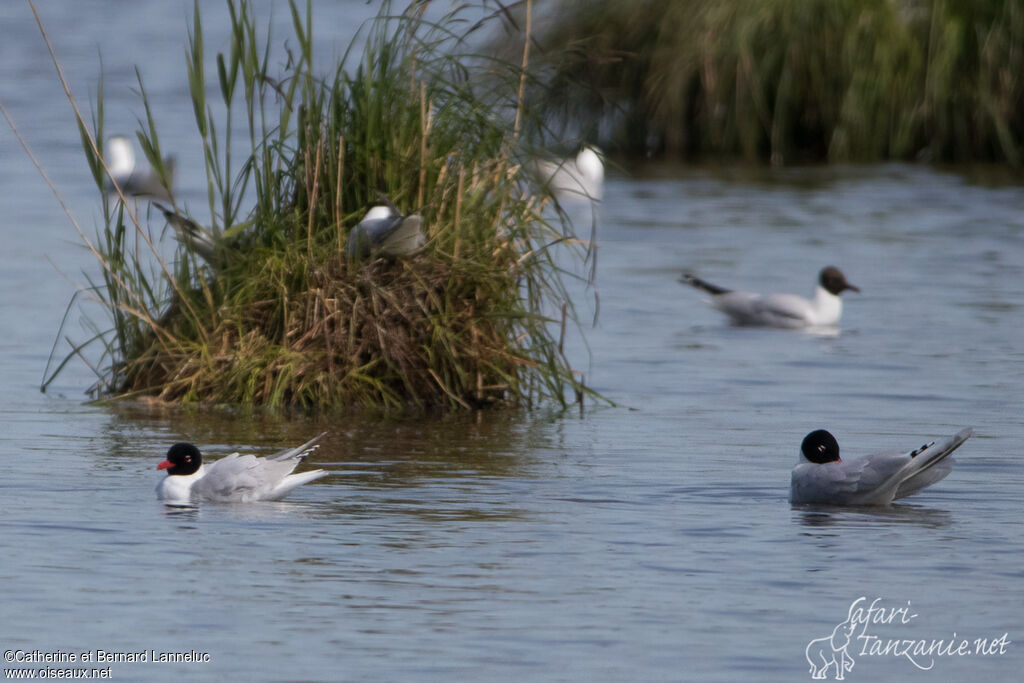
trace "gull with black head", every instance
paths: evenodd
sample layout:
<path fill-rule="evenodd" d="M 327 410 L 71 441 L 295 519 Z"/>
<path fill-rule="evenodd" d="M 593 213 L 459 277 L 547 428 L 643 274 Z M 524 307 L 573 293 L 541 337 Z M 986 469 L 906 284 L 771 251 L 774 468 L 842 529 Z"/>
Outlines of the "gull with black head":
<path fill-rule="evenodd" d="M 327 471 L 319 469 L 293 474 L 299 463 L 318 448 L 316 444 L 327 432 L 324 432 L 299 447 L 284 450 L 265 458 L 249 454 L 243 455 L 236 452 L 210 464 L 204 464 L 200 450 L 192 443 L 180 442 L 171 446 L 164 461 L 158 464 L 157 469 L 166 470 L 167 475 L 156 488 L 158 499 L 172 505 L 185 505 L 203 502 L 248 502 L 281 499 L 297 487 L 327 475 Z"/>
<path fill-rule="evenodd" d="M 952 470 L 955 461 L 949 456 L 974 434 L 969 426 L 949 437 L 938 439 L 911 451 L 890 450 L 852 459 L 841 459 L 837 438 L 823 428 L 813 431 L 803 439 L 799 461 L 791 472 L 791 503 L 798 504 L 866 505 L 887 505 L 898 499 L 912 495 L 945 478 Z"/>
<path fill-rule="evenodd" d="M 346 246 L 346 252 L 350 258 L 360 258 L 378 254 L 391 257 L 409 257 L 415 255 L 427 242 L 422 230 L 422 217 L 416 214 L 404 216 L 388 198 L 382 195 L 379 203 L 371 207 L 361 221 L 350 231 Z"/>
<path fill-rule="evenodd" d="M 736 291 L 717 286 L 685 272 L 680 281 L 710 295 L 709 302 L 712 307 L 727 315 L 733 324 L 743 326 L 756 326 L 797 329 L 834 327 L 838 325 L 842 312 L 841 292 L 848 291 L 860 292 L 859 288 L 848 282 L 842 272 L 834 266 L 827 266 L 820 272 L 818 285 L 813 298 L 809 299 L 793 294 L 764 294 Z"/>

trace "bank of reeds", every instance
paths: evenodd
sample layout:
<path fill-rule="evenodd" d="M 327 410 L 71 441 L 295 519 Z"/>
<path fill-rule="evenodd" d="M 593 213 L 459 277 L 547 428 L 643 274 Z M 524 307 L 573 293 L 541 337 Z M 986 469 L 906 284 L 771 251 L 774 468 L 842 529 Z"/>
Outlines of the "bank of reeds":
<path fill-rule="evenodd" d="M 1000 162 L 1020 166 L 1024 149 L 1024 3 L 1004 0 L 561 0 L 547 3 L 533 66 L 540 85 L 536 90 L 555 120 L 621 154 L 694 158 L 719 157 L 772 162 L 914 160 L 941 162 Z M 566 59 L 566 45 L 576 58 Z"/>
<path fill-rule="evenodd" d="M 457 8 L 437 24 L 423 20 L 424 2 L 390 16 L 387 2 L 376 21 L 365 27 L 365 48 L 357 66 L 347 67 L 349 55 L 327 76 L 314 74 L 312 6 L 290 3 L 293 33 L 273 42 L 291 47 L 286 55 L 275 53 L 246 0 L 226 3 L 231 16 L 230 48 L 216 57 L 216 74 L 208 75 L 202 19 L 197 3 L 188 35 L 187 69 L 198 134 L 203 144 L 215 254 L 206 259 L 183 243 L 171 258 L 149 237 L 164 225 L 159 211 L 134 211 L 147 203 L 121 196 L 104 202 L 105 226 L 95 247 L 103 275 L 87 289 L 110 317 L 88 341 L 103 345 L 95 392 L 102 397 L 152 397 L 167 401 L 316 407 L 473 408 L 497 404 L 569 403 L 589 393 L 563 353 L 561 336 L 574 314 L 563 280 L 564 249 L 585 260 L 591 245 L 576 238 L 569 223 L 550 221 L 549 198 L 521 164 L 525 152 L 514 118 L 528 115 L 519 91 L 521 64 L 468 56 L 464 40 L 474 27 Z M 348 233 L 382 194 L 407 213 L 421 214 L 428 244 L 409 258 L 352 258 L 344 250 Z M 103 85 L 91 121 L 80 121 L 84 148 L 101 194 L 108 179 L 103 157 Z M 162 170 L 162 151 L 151 107 L 140 79 L 145 116 L 138 137 L 150 163 Z M 217 107 L 206 101 L 211 80 L 220 96 Z"/>

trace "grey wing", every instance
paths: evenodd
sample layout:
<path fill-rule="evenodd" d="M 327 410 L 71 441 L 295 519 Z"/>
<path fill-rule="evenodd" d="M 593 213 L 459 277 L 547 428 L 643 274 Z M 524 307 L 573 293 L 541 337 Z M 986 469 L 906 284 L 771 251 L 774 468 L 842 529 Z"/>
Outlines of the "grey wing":
<path fill-rule="evenodd" d="M 290 476 L 302 459 L 318 448 L 316 444 L 327 432 L 323 432 L 307 442 L 297 447 L 283 450 L 267 458 L 234 453 L 209 465 L 206 474 L 193 486 L 192 495 L 195 500 L 222 502 L 240 502 L 278 498 L 298 485 L 328 474 L 321 470 Z"/>
<path fill-rule="evenodd" d="M 171 189 L 164 185 L 160 176 L 155 169 L 140 170 L 136 169 L 132 173 L 115 178 L 113 183 L 109 178 L 104 182 L 106 192 L 116 193 L 115 182 L 126 196 L 138 196 L 167 201 L 172 201 Z M 174 171 L 176 163 L 174 157 L 168 157 L 164 162 L 169 184 L 173 185 Z"/>
<path fill-rule="evenodd" d="M 712 306 L 730 316 L 735 323 L 742 325 L 768 325 L 784 327 L 804 326 L 807 322 L 807 301 L 792 295 L 771 295 L 767 296 L 745 292 L 732 291 L 711 297 Z"/>
<path fill-rule="evenodd" d="M 380 247 L 383 252 L 391 256 L 410 256 L 424 246 L 426 241 L 421 229 L 422 219 L 419 215 L 404 217 L 398 225 L 394 227 L 381 243 Z"/>
<path fill-rule="evenodd" d="M 884 488 L 889 484 L 896 483 L 891 481 L 895 476 L 898 480 L 900 474 L 912 461 L 910 453 L 891 450 L 873 454 L 861 459 L 864 464 L 863 473 L 858 488 L 858 493 L 866 493 Z"/>
<path fill-rule="evenodd" d="M 755 302 L 758 296 L 750 293 L 734 291 L 727 291 L 724 293 L 714 295 L 710 300 L 711 305 L 715 308 L 733 317 L 740 318 L 750 318 L 754 316 L 756 312 Z"/>
<path fill-rule="evenodd" d="M 950 474 L 956 462 L 953 458 L 947 457 L 928 468 L 917 473 L 900 483 L 893 498 L 898 499 L 912 495 L 931 485 L 940 481 Z"/>
<path fill-rule="evenodd" d="M 386 240 L 389 235 L 402 224 L 403 216 L 397 215 L 376 219 L 364 219 L 350 232 L 346 246 L 346 250 L 349 256 L 366 256 Z"/>
<path fill-rule="evenodd" d="M 803 462 L 793 469 L 791 479 L 791 500 L 795 503 L 821 503 L 846 504 L 856 497 L 861 489 L 865 460 L 849 461 L 822 464 Z"/>
<path fill-rule="evenodd" d="M 164 157 L 163 161 L 168 183 L 166 186 L 158 171 L 154 168 L 150 168 L 145 171 L 136 170 L 122 187 L 124 193 L 140 196 L 146 196 L 165 201 L 173 201 L 171 189 L 174 184 L 174 176 L 176 168 L 176 160 L 174 156 Z"/>
<path fill-rule="evenodd" d="M 279 462 L 271 461 L 251 455 L 241 455 L 235 453 L 213 463 L 203 478 L 196 482 L 192 489 L 193 498 L 204 501 L 217 501 L 221 502 L 257 500 L 272 491 L 283 478 L 293 470 L 297 462 Z"/>

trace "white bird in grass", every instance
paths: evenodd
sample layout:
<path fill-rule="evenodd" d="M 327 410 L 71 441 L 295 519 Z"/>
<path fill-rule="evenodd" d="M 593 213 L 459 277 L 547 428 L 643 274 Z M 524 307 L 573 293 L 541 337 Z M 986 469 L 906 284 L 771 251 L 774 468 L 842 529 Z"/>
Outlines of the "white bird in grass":
<path fill-rule="evenodd" d="M 795 504 L 872 505 L 889 505 L 893 500 L 909 496 L 945 478 L 952 470 L 955 461 L 949 456 L 974 433 L 969 426 L 950 437 L 928 443 L 915 450 L 904 452 L 895 450 L 880 452 L 856 459 L 844 460 L 840 458 L 838 442 L 833 435 L 824 430 L 813 431 L 804 438 L 798 463 L 791 473 L 791 502 Z"/>
<path fill-rule="evenodd" d="M 575 157 L 558 161 L 540 160 L 535 162 L 537 172 L 541 179 L 560 200 L 571 199 L 589 199 L 600 202 L 603 192 L 604 170 L 603 156 L 597 148 L 592 146 L 584 146 Z"/>
<path fill-rule="evenodd" d="M 203 502 L 246 502 L 281 499 L 297 487 L 327 475 L 327 471 L 318 469 L 296 474 L 291 473 L 301 461 L 319 447 L 315 443 L 327 433 L 324 432 L 301 446 L 285 450 L 266 458 L 235 453 L 207 465 L 202 463 L 200 451 L 192 444 L 183 442 L 174 444 L 168 451 L 166 459 L 158 464 L 157 469 L 167 470 L 167 475 L 156 488 L 158 498 L 166 503 L 182 505 Z"/>
<path fill-rule="evenodd" d="M 350 232 L 347 240 L 346 251 L 349 257 L 355 258 L 378 254 L 393 257 L 409 257 L 419 251 L 427 242 L 422 230 L 422 217 L 414 214 L 409 216 L 402 215 L 394 204 L 382 197 L 382 203 L 371 207 L 366 215 Z"/>
<path fill-rule="evenodd" d="M 207 229 L 183 215 L 156 202 L 152 203 L 163 213 L 170 226 L 175 230 L 175 238 L 212 265 L 218 263 L 218 246 L 219 240 Z"/>
<path fill-rule="evenodd" d="M 813 300 L 790 294 L 762 294 L 734 291 L 711 284 L 689 273 L 684 273 L 680 282 L 690 285 L 711 295 L 709 300 L 710 306 L 728 315 L 734 325 L 762 326 L 794 329 L 832 327 L 838 325 L 842 312 L 841 293 L 846 290 L 860 292 L 859 288 L 849 283 L 838 268 L 829 265 L 820 272 L 818 284 Z"/>
<path fill-rule="evenodd" d="M 146 196 L 172 202 L 171 192 L 168 186 L 164 185 L 155 169 L 137 169 L 135 161 L 135 156 L 131 140 L 127 136 L 117 135 L 107 139 L 104 160 L 111 175 L 105 180 L 105 188 L 108 193 L 116 194 L 115 181 L 125 196 Z M 164 165 L 168 175 L 168 184 L 173 186 L 176 161 L 172 155 L 164 159 Z"/>

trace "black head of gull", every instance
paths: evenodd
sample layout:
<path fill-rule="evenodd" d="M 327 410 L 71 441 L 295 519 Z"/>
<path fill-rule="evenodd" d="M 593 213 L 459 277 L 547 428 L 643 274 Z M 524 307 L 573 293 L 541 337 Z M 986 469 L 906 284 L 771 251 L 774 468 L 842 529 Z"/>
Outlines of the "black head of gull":
<path fill-rule="evenodd" d="M 838 296 L 844 291 L 849 290 L 860 293 L 860 289 L 847 281 L 843 273 L 837 268 L 833 266 L 828 266 L 822 270 L 819 276 L 819 282 L 822 288 L 834 295 Z"/>
<path fill-rule="evenodd" d="M 804 457 L 812 463 L 821 464 L 840 461 L 840 451 L 838 442 L 832 434 L 826 430 L 821 429 L 810 432 L 804 439 L 801 445 L 801 451 Z"/>
<path fill-rule="evenodd" d="M 158 464 L 157 469 L 167 469 L 168 475 L 181 475 L 185 476 L 193 474 L 198 471 L 202 463 L 202 457 L 198 448 L 191 443 L 179 442 L 171 446 L 166 455 L 166 459 Z"/>

